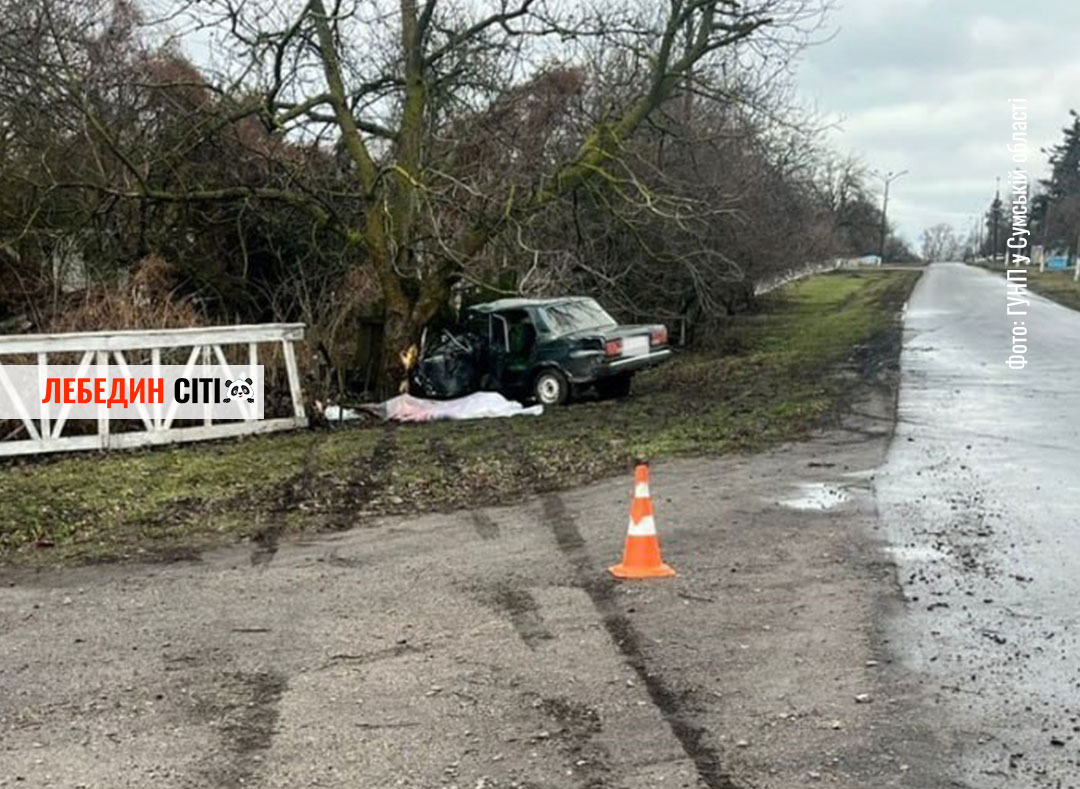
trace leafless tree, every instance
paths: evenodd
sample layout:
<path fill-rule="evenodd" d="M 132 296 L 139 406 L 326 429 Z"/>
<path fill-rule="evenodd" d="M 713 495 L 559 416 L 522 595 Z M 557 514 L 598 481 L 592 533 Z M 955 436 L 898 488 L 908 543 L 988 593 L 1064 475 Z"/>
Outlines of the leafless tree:
<path fill-rule="evenodd" d="M 921 239 L 921 253 L 924 260 L 928 262 L 949 261 L 958 259 L 961 253 L 961 245 L 952 226 L 946 223 L 938 223 L 924 230 Z"/>
<path fill-rule="evenodd" d="M 819 0 L 673 0 L 663 5 L 627 0 L 591 7 L 551 0 L 366 0 L 156 1 L 140 13 L 126 0 L 5 2 L 18 12 L 0 56 L 8 85 L 35 97 L 30 104 L 48 102 L 51 120 L 65 129 L 54 155 L 62 166 L 35 167 L 35 185 L 94 201 L 88 212 L 101 224 L 156 229 L 197 213 L 217 230 L 241 207 L 274 203 L 309 222 L 311 237 L 332 234 L 344 264 L 370 270 L 386 315 L 380 379 L 387 388 L 402 378 L 405 360 L 423 325 L 447 302 L 452 284 L 489 263 L 493 245 L 525 237 L 532 221 L 586 185 L 601 184 L 609 196 L 630 197 L 616 211 L 662 214 L 687 208 L 676 199 L 663 206 L 642 172 L 634 141 L 678 107 L 700 102 L 737 103 L 739 80 L 786 62 L 820 20 Z M 682 261 L 721 259 L 722 252 L 697 250 Z M 5 125 L 0 136 L 27 135 Z M 63 147 L 76 145 L 81 156 L 71 158 Z M 34 41 L 35 52 L 24 51 L 22 39 Z"/>

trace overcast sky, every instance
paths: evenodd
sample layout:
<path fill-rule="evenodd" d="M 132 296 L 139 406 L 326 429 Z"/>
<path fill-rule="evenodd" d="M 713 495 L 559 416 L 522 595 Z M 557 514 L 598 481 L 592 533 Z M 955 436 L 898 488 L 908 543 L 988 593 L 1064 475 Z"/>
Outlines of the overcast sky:
<path fill-rule="evenodd" d="M 1022 3 L 999 0 L 839 0 L 829 26 L 834 38 L 806 52 L 799 73 L 799 86 L 820 111 L 841 124 L 832 137 L 837 147 L 855 153 L 867 166 L 884 171 L 911 170 L 891 186 L 889 217 L 913 243 L 927 226 L 943 221 L 966 230 L 992 199 L 996 177 L 1014 166 L 1005 147 L 1011 135 L 1009 98 L 1027 98 L 1029 109 L 1030 169 L 1033 175 L 1045 175 L 1045 158 L 1037 149 L 1058 142 L 1070 108 L 1080 108 L 1080 0 L 1044 0 Z"/>

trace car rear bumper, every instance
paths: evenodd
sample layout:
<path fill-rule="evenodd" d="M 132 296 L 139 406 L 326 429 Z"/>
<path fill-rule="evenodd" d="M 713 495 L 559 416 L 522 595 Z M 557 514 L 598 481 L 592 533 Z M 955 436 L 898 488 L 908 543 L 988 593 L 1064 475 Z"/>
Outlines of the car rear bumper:
<path fill-rule="evenodd" d="M 602 363 L 601 368 L 607 368 L 607 374 L 614 374 L 646 368 L 660 363 L 671 356 L 671 349 L 664 348 L 647 354 L 616 359 L 612 361 Z"/>
<path fill-rule="evenodd" d="M 599 350 L 573 354 L 576 363 L 567 371 L 574 384 L 588 384 L 602 378 L 633 372 L 660 364 L 671 356 L 672 352 L 670 348 L 662 348 L 645 354 L 608 360 Z"/>

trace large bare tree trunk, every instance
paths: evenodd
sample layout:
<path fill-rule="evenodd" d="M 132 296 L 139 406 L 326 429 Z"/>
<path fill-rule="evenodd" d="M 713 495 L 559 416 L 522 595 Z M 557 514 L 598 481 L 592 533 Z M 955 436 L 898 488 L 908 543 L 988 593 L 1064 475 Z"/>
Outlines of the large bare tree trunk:
<path fill-rule="evenodd" d="M 416 363 L 420 349 L 421 336 L 424 328 L 436 315 L 449 296 L 449 281 L 445 276 L 431 277 L 416 284 L 415 295 L 403 288 L 401 280 L 394 277 L 391 269 L 389 282 L 384 277 L 385 315 L 376 388 L 376 393 L 381 397 L 388 397 L 407 391 L 409 372 Z"/>
<path fill-rule="evenodd" d="M 410 365 L 415 360 L 410 358 L 410 348 L 419 349 L 419 342 L 423 324 L 413 319 L 413 313 L 388 309 L 385 319 L 380 354 L 379 370 L 376 382 L 376 393 L 381 399 L 407 391 L 407 384 Z"/>

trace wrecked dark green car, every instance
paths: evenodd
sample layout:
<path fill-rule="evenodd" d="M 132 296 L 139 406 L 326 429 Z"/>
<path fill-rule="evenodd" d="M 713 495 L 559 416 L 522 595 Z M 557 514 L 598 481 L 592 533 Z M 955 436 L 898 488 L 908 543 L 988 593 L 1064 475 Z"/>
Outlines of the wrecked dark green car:
<path fill-rule="evenodd" d="M 619 325 L 594 299 L 585 297 L 543 299 L 504 299 L 468 308 L 462 331 L 446 331 L 423 351 L 412 376 L 413 391 L 422 397 L 454 398 L 480 390 L 493 390 L 519 400 L 534 400 L 545 405 L 563 404 L 574 394 L 593 386 L 602 397 L 623 397 L 629 393 L 634 372 L 663 362 L 671 355 L 665 326 L 659 324 L 641 325 Z"/>

